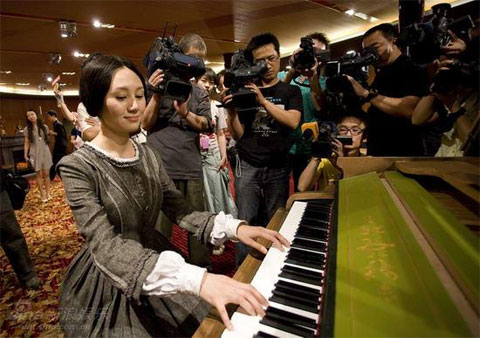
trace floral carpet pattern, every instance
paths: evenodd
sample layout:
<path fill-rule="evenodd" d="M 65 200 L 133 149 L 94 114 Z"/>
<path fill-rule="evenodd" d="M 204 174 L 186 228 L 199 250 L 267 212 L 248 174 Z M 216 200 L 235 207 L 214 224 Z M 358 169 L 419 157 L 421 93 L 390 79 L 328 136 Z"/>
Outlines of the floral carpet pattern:
<path fill-rule="evenodd" d="M 34 182 L 30 180 L 31 188 L 26 200 L 24 208 L 16 213 L 17 218 L 26 239 L 30 254 L 38 275 L 44 285 L 38 290 L 28 290 L 22 289 L 4 252 L 0 249 L 0 337 L 59 337 L 64 336 L 58 324 L 58 302 L 59 290 L 65 273 L 70 262 L 83 244 L 83 240 L 78 233 L 69 207 L 66 202 L 62 182 L 58 181 L 53 181 L 51 192 L 53 199 L 45 203 L 41 202 Z M 234 246 L 228 242 L 225 251 L 221 256 L 212 256 L 212 267 L 214 272 L 230 275 L 234 274 Z M 171 241 L 185 253 L 187 245 L 186 231 L 175 226 Z"/>

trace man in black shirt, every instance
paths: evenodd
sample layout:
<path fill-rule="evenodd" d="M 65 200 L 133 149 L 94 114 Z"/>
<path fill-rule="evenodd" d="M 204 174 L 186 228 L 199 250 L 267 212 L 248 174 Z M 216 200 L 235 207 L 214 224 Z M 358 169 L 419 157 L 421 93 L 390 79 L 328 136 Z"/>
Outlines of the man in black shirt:
<path fill-rule="evenodd" d="M 255 116 L 248 122 L 240 116 L 243 112 L 238 112 L 233 108 L 229 108 L 228 126 L 233 137 L 237 141 L 236 146 L 241 163 L 237 166 L 235 183 L 236 195 L 236 201 L 239 213 L 238 218 L 244 220 L 250 224 L 254 224 L 261 200 L 264 198 L 269 220 L 279 207 L 284 207 L 288 199 L 289 187 L 289 172 L 287 160 L 291 139 L 289 135 L 298 125 L 301 119 L 303 105 L 301 93 L 299 88 L 279 81 L 277 76 L 280 66 L 279 40 L 269 32 L 253 37 L 247 46 L 246 57 L 255 63 L 264 60 L 267 64 L 268 70 L 258 85 L 251 83 L 245 86 L 257 94 L 257 102 L 260 107 Z M 248 254 L 247 247 L 237 243 L 236 248 L 236 260 L 238 266 Z M 232 94 L 224 97 L 224 101 L 227 105 L 232 99 Z"/>
<path fill-rule="evenodd" d="M 188 204 L 197 211 L 205 211 L 205 204 L 203 195 L 204 185 L 199 140 L 199 133 L 211 129 L 211 119 L 210 104 L 208 93 L 192 83 L 192 93 L 187 102 L 181 103 L 162 96 L 158 93 L 153 93 L 142 118 L 142 128 L 148 131 L 147 144 L 159 152 L 163 161 L 166 170 L 169 176 L 186 199 Z M 202 38 L 195 34 L 186 34 L 179 42 L 179 47 L 185 54 L 204 59 L 207 51 L 206 45 Z M 189 234 L 189 245 L 190 263 L 205 267 L 209 265 L 209 250 Z M 166 237 L 170 238 L 173 224 L 162 212 L 159 229 Z M 157 70 L 149 77 L 149 86 L 157 87 L 163 81 L 164 75 L 163 70 Z"/>
<path fill-rule="evenodd" d="M 58 116 L 57 111 L 51 110 L 47 112 L 49 122 L 53 122 L 53 130 L 54 131 L 50 130 L 50 135 L 55 135 L 55 141 L 53 151 L 52 162 L 53 160 L 53 165 L 51 166 L 49 175 L 52 182 L 56 175 L 55 168 L 60 159 L 66 155 L 67 151 L 67 144 L 68 146 L 67 135 L 65 129 L 62 123 L 58 120 Z"/>
<path fill-rule="evenodd" d="M 381 24 L 370 29 L 363 35 L 363 48 L 372 47 L 376 49 L 379 55 L 379 59 L 376 65 L 376 75 L 370 90 L 364 88 L 355 79 L 348 77 L 356 94 L 365 101 L 371 104 L 368 110 L 367 122 L 368 126 L 368 155 L 375 156 L 423 156 L 422 136 L 420 128 L 415 126 L 411 123 L 411 117 L 418 100 L 427 92 L 427 80 L 426 73 L 413 63 L 411 59 L 401 53 L 400 49 L 396 46 L 395 29 L 391 24 Z"/>

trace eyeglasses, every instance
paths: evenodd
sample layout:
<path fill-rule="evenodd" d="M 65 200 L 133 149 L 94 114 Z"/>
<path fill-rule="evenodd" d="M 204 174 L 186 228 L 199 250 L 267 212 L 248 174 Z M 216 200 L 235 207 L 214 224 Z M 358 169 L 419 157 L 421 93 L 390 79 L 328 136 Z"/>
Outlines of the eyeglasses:
<path fill-rule="evenodd" d="M 346 126 L 340 126 L 337 128 L 340 135 L 345 135 L 350 131 L 351 134 L 355 136 L 362 134 L 364 131 L 364 129 L 355 126 L 350 128 Z"/>
<path fill-rule="evenodd" d="M 255 62 L 255 64 L 257 64 L 261 61 L 264 61 L 270 64 L 271 64 L 279 59 L 279 56 L 277 55 L 271 55 L 271 56 L 260 59 L 256 59 Z"/>

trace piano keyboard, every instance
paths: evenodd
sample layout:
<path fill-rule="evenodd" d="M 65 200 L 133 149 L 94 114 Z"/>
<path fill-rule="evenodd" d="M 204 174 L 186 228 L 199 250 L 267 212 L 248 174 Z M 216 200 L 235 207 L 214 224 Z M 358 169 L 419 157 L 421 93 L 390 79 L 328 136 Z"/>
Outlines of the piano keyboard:
<path fill-rule="evenodd" d="M 318 335 L 319 319 L 322 303 L 324 277 L 327 257 L 328 242 L 333 204 L 333 200 L 316 200 L 311 202 L 295 202 L 289 212 L 279 231 L 291 244 L 290 250 L 282 252 L 273 247 L 270 248 L 251 283 L 269 302 L 264 318 L 250 316 L 237 312 L 232 316 L 233 332 L 225 329 L 221 337 L 227 338 L 236 337 L 311 337 Z"/>

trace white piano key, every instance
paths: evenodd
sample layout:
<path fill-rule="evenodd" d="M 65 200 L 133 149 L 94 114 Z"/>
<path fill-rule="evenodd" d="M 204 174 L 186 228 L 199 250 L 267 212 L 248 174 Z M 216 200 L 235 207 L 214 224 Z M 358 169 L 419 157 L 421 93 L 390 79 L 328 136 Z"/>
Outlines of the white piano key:
<path fill-rule="evenodd" d="M 269 305 L 276 308 L 283 310 L 284 310 L 290 313 L 299 315 L 310 319 L 315 320 L 315 322 L 318 322 L 319 315 L 317 312 L 316 314 L 300 309 L 296 308 L 286 305 L 278 303 L 273 301 L 269 301 Z"/>
<path fill-rule="evenodd" d="M 292 283 L 292 284 L 296 284 L 300 286 L 303 286 L 318 290 L 319 290 L 320 294 L 322 293 L 323 289 L 321 286 L 315 285 L 294 280 L 285 278 L 283 277 L 279 277 L 278 280 L 281 280 Z"/>

